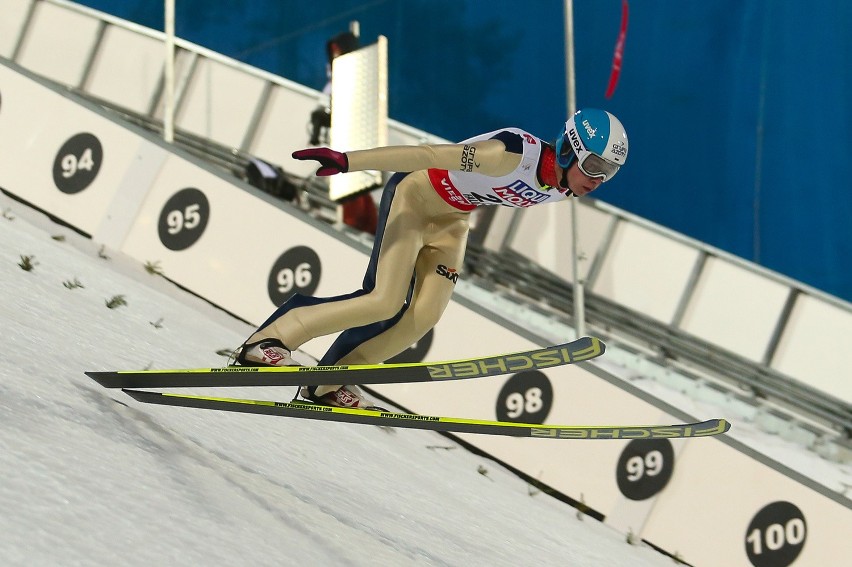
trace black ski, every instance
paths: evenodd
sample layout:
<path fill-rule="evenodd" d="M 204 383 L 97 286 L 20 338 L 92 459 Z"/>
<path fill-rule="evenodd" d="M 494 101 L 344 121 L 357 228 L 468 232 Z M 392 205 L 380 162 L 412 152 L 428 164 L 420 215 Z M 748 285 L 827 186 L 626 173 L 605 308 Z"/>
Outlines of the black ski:
<path fill-rule="evenodd" d="M 144 403 L 308 419 L 449 432 L 554 439 L 625 439 L 646 439 L 708 437 L 728 432 L 730 425 L 725 419 L 713 419 L 701 422 L 667 425 L 639 425 L 605 426 L 528 424 L 509 422 L 455 418 L 326 406 L 303 402 L 281 402 L 258 400 L 223 398 L 123 389 L 127 394 Z"/>
<path fill-rule="evenodd" d="M 527 370 L 539 370 L 589 360 L 605 353 L 605 344 L 596 337 L 583 337 L 574 341 L 558 345 L 520 352 L 452 361 L 391 364 L 337 366 L 236 367 L 169 370 L 113 371 L 89 371 L 85 373 L 106 388 L 172 388 L 197 387 L 288 386 L 307 386 L 329 384 L 351 385 L 459 380 L 515 373 Z"/>

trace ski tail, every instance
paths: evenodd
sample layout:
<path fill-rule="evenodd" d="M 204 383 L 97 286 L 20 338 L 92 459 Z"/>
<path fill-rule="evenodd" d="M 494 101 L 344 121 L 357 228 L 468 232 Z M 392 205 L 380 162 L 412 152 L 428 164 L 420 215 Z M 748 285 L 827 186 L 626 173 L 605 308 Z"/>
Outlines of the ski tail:
<path fill-rule="evenodd" d="M 276 416 L 446 432 L 554 439 L 574 439 L 578 440 L 687 438 L 716 436 L 729 431 L 730 423 L 723 419 L 713 419 L 701 422 L 666 425 L 633 425 L 611 426 L 527 424 L 519 423 L 421 415 L 409 413 L 333 407 L 301 402 L 287 402 L 213 397 L 123 389 L 126 394 L 143 403 Z"/>

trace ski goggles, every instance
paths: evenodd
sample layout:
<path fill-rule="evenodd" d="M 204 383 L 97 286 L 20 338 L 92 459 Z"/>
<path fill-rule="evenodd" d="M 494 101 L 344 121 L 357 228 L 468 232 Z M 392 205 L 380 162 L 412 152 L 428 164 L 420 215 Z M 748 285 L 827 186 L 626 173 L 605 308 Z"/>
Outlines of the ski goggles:
<path fill-rule="evenodd" d="M 605 181 L 609 180 L 616 174 L 620 167 L 619 165 L 610 163 L 596 154 L 588 153 L 584 157 L 578 161 L 578 168 L 586 175 L 595 178 L 601 178 Z"/>
<path fill-rule="evenodd" d="M 610 179 L 616 174 L 620 167 L 589 151 L 584 151 L 582 157 L 578 158 L 578 166 L 582 173 L 590 177 L 597 178 L 602 178 L 604 182 Z M 564 169 L 568 168 L 576 155 L 565 135 L 561 135 L 557 140 L 555 146 L 557 164 Z"/>

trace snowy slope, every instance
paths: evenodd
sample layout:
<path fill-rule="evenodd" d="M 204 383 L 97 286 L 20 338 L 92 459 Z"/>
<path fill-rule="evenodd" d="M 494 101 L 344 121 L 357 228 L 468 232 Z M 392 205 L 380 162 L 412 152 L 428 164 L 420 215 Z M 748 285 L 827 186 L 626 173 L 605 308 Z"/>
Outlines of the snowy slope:
<path fill-rule="evenodd" d="M 103 389 L 83 375 L 84 370 L 123 368 L 215 366 L 226 361 L 216 351 L 237 346 L 250 329 L 131 262 L 107 251 L 104 259 L 95 245 L 0 195 L 0 278 L 3 357 L 0 372 L 0 561 L 4 565 L 478 565 L 669 566 L 672 560 L 646 547 L 627 544 L 623 535 L 589 518 L 579 520 L 574 509 L 535 491 L 491 461 L 470 454 L 436 433 L 347 425 L 140 405 L 118 392 Z M 226 394 L 286 399 L 293 393 L 231 390 Z M 127 304 L 109 310 L 105 303 L 121 294 Z M 22 256 L 32 256 L 33 270 L 21 269 Z"/>

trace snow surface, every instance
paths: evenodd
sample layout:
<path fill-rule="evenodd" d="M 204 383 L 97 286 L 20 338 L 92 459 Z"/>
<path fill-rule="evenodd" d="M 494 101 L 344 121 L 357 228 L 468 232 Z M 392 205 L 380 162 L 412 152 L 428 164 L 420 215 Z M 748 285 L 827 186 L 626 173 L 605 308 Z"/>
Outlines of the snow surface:
<path fill-rule="evenodd" d="M 437 433 L 143 405 L 116 391 L 103 389 L 82 372 L 124 368 L 216 366 L 226 361 L 217 351 L 237 346 L 251 329 L 144 269 L 143 265 L 107 251 L 0 194 L 0 320 L 3 350 L 0 378 L 0 560 L 3 566 L 330 565 L 477 565 L 670 566 L 673 560 L 644 545 L 629 545 L 624 535 L 541 493 L 490 460 L 472 454 Z M 293 392 L 231 389 L 213 394 L 287 400 Z M 105 303 L 121 294 L 127 304 L 110 310 Z M 31 256 L 32 271 L 21 269 L 22 256 Z"/>

